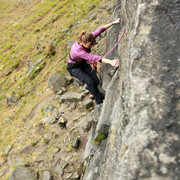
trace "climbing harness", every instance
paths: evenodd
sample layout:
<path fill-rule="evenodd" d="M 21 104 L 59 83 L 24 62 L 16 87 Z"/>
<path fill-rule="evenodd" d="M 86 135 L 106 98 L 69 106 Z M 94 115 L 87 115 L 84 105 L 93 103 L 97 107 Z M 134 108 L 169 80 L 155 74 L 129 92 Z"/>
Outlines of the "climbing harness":
<path fill-rule="evenodd" d="M 73 61 L 73 62 L 80 63 L 83 61 L 76 60 L 70 57 L 72 56 L 69 54 L 69 59 Z"/>
<path fill-rule="evenodd" d="M 108 53 L 103 56 L 103 58 L 110 54 L 117 46 L 120 42 L 124 35 L 126 31 L 126 28 L 125 28 L 122 35 L 121 36 L 119 40 L 115 45 Z"/>
<path fill-rule="evenodd" d="M 92 65 L 93 67 L 91 71 L 92 73 L 93 70 L 96 71 L 95 69 L 97 65 L 97 62 L 93 62 Z"/>

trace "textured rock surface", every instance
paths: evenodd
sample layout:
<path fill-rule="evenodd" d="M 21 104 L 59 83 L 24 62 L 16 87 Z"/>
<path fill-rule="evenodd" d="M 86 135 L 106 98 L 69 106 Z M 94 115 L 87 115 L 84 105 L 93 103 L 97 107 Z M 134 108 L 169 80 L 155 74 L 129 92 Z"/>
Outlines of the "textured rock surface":
<path fill-rule="evenodd" d="M 61 96 L 61 98 L 62 102 L 71 101 L 79 101 L 83 99 L 83 94 L 78 93 L 74 92 L 69 92 L 71 93 L 67 93 Z"/>
<path fill-rule="evenodd" d="M 84 178 L 86 180 L 95 178 L 101 180 L 107 179 L 116 180 L 148 179 L 155 180 L 176 180 L 180 179 L 180 168 L 179 164 L 180 154 L 180 147 L 179 143 L 180 137 L 180 123 L 178 122 L 180 118 L 180 106 L 179 102 L 180 92 L 179 82 L 180 62 L 180 56 L 179 52 L 180 42 L 180 1 L 161 0 L 145 1 L 121 0 L 121 5 L 119 1 L 115 0 L 114 3 L 115 10 L 112 18 L 121 16 L 121 25 L 126 26 L 127 30 L 125 35 L 120 44 L 117 51 L 109 55 L 109 58 L 117 58 L 121 60 L 120 66 L 118 70 L 113 72 L 111 67 L 105 66 L 103 68 L 104 73 L 100 76 L 103 78 L 103 87 L 106 91 L 106 96 L 97 126 L 97 131 L 105 125 L 109 127 L 109 133 L 105 149 L 101 149 L 101 156 L 98 150 L 91 160 L 90 164 L 87 168 Z M 117 40 L 121 36 L 120 27 L 116 26 L 111 29 L 108 33 L 109 40 L 107 50 L 111 49 Z"/>
<path fill-rule="evenodd" d="M 11 96 L 7 98 L 7 105 L 11 105 L 15 104 L 18 100 L 19 99 L 15 96 Z"/>
<path fill-rule="evenodd" d="M 63 88 L 65 86 L 66 82 L 65 77 L 64 77 L 58 73 L 56 72 L 55 72 L 49 77 L 48 82 L 49 86 L 56 92 L 60 91 L 62 87 Z"/>
<path fill-rule="evenodd" d="M 37 173 L 36 173 L 32 170 L 28 168 L 20 166 L 18 166 L 14 171 L 9 179 L 10 180 L 36 180 L 37 178 Z"/>
<path fill-rule="evenodd" d="M 53 178 L 50 172 L 48 171 L 44 171 L 43 174 L 43 180 L 53 180 Z"/>
<path fill-rule="evenodd" d="M 45 117 L 47 118 L 43 118 L 42 121 L 46 123 L 52 124 L 58 121 L 53 117 Z"/>

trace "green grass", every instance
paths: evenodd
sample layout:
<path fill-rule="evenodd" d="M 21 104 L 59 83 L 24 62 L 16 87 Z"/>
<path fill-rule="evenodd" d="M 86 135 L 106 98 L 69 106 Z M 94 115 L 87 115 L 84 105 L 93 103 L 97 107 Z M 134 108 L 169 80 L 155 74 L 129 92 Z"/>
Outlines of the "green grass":
<path fill-rule="evenodd" d="M 103 140 L 107 138 L 107 135 L 106 135 L 99 133 L 98 132 L 98 136 L 97 139 L 93 140 L 92 143 L 93 144 L 95 144 L 100 145 Z"/>

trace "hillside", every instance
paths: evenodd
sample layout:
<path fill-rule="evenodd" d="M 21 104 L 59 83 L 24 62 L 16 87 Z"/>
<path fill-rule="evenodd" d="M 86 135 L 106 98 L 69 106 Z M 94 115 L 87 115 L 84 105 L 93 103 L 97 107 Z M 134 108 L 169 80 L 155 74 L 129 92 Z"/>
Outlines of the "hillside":
<path fill-rule="evenodd" d="M 72 104 L 59 104 L 57 99 L 55 99 L 56 94 L 49 86 L 47 82 L 52 73 L 55 71 L 65 76 L 68 75 L 66 68 L 66 62 L 72 42 L 75 41 L 80 32 L 85 29 L 91 31 L 105 23 L 109 22 L 109 18 L 112 13 L 112 3 L 98 0 L 93 1 L 81 0 L 83 1 L 40 0 L 31 1 L 27 0 L 14 0 L 6 1 L 4 0 L 0 2 L 0 14 L 1 20 L 0 33 L 0 119 L 1 123 L 0 130 L 0 175 L 1 179 L 7 179 L 18 165 L 34 166 L 41 171 L 46 160 L 46 169 L 51 165 L 47 165 L 52 154 L 53 149 L 58 147 L 61 151 L 62 156 L 67 156 L 64 162 L 69 163 L 67 159 L 75 159 L 71 161 L 70 170 L 75 165 L 82 164 L 82 157 L 78 159 L 85 147 L 87 133 L 82 131 L 82 127 L 86 124 L 86 115 L 90 112 L 85 109 L 81 110 L 77 108 L 70 110 L 67 108 Z M 57 125 L 53 127 L 48 124 L 42 124 L 42 119 L 49 116 L 54 116 L 61 111 L 65 112 L 64 116 L 68 119 L 68 129 L 64 133 Z M 74 135 L 77 136 L 77 131 L 80 131 L 78 135 L 82 137 L 82 143 L 79 150 L 71 149 L 70 145 L 73 139 Z M 94 48 L 93 52 L 99 52 L 99 55 L 103 54 L 102 45 L 105 49 L 103 38 L 98 45 Z M 71 91 L 82 92 L 82 87 L 69 85 L 71 86 L 66 87 L 66 91 Z M 48 145 L 44 144 L 45 134 L 49 137 L 53 136 L 53 140 Z M 43 109 L 45 105 L 52 107 L 56 110 L 45 113 Z M 44 155 L 44 162 L 37 160 L 39 154 Z M 62 145 L 57 144 L 54 138 L 59 140 Z M 76 120 L 78 117 L 78 127 L 74 128 L 77 124 Z M 5 152 L 9 146 L 10 148 L 6 155 Z M 49 157 L 45 157 L 46 151 Z M 88 94 L 84 100 L 88 99 Z M 67 138 L 70 140 L 65 140 Z"/>

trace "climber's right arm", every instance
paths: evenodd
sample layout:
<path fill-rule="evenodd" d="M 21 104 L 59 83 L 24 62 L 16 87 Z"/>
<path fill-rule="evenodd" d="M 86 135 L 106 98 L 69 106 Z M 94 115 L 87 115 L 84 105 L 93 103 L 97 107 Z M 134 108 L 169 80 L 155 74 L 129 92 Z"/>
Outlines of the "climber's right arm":
<path fill-rule="evenodd" d="M 118 67 L 119 65 L 119 60 L 117 59 L 111 60 L 104 58 L 101 59 L 102 63 L 110 64 L 111 66 Z"/>

